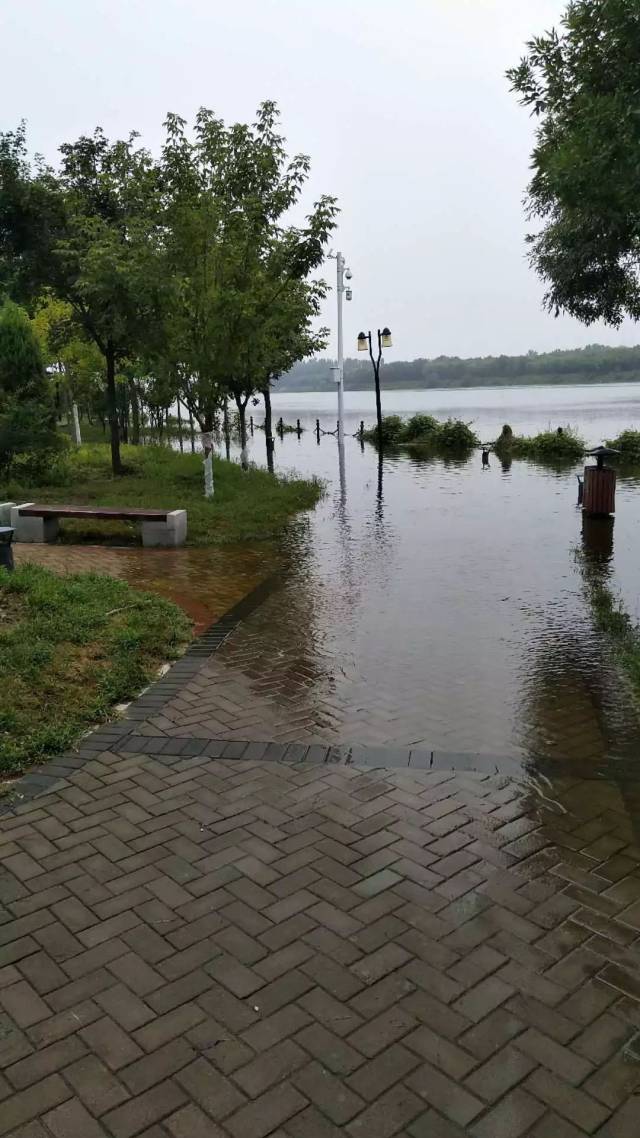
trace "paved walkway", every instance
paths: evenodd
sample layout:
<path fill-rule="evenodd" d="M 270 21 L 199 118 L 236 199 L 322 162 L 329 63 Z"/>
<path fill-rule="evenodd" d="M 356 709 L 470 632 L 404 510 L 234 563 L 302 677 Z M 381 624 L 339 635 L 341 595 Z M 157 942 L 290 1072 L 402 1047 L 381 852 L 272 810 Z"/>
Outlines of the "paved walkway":
<path fill-rule="evenodd" d="M 391 1138 L 520 1138 L 638 1138 L 640 1118 L 640 845 L 631 820 L 640 818 L 640 786 L 561 777 L 536 783 L 462 771 L 358 768 L 326 761 L 331 755 L 306 751 L 307 762 L 266 762 L 256 745 L 125 736 L 123 725 L 89 739 L 80 754 L 22 785 L 24 794 L 46 788 L 0 820 L 0 1062 L 0 1134 L 23 1138 L 332 1138 Z"/>

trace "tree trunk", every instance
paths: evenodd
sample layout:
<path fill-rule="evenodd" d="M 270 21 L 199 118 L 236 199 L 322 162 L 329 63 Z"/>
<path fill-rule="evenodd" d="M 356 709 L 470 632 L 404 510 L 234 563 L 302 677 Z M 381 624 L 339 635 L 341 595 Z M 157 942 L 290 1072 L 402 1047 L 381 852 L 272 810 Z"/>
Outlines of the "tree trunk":
<path fill-rule="evenodd" d="M 204 492 L 206 498 L 212 498 L 214 494 L 213 450 L 213 417 L 211 413 L 207 413 L 204 417 L 203 444 L 204 458 L 203 462 L 204 472 Z"/>
<path fill-rule="evenodd" d="M 191 410 L 189 410 L 189 421 L 190 437 L 191 453 L 195 453 L 195 433 L 193 415 Z"/>
<path fill-rule="evenodd" d="M 132 420 L 131 441 L 133 445 L 140 445 L 140 406 L 137 388 L 135 380 L 132 380 L 130 385 L 131 403 Z"/>
<path fill-rule="evenodd" d="M 236 395 L 236 404 L 238 409 L 241 450 L 241 465 L 243 470 L 248 470 L 247 434 L 246 419 L 246 406 L 248 400 Z"/>
<path fill-rule="evenodd" d="M 121 439 L 124 443 L 128 443 L 129 391 L 129 385 L 125 384 L 122 389 L 121 425 Z"/>
<path fill-rule="evenodd" d="M 122 475 L 123 470 L 120 453 L 120 441 L 115 374 L 115 352 L 113 344 L 109 339 L 107 343 L 105 356 L 106 360 L 106 392 L 108 415 L 110 430 L 111 456 L 112 472 L 116 475 Z"/>
<path fill-rule="evenodd" d="M 72 405 L 72 413 L 74 432 L 74 436 L 76 445 L 81 446 L 82 441 L 79 416 L 77 403 L 73 402 Z"/>
<path fill-rule="evenodd" d="M 270 387 L 267 386 L 263 394 L 265 409 L 265 422 L 264 424 L 267 456 L 267 465 L 269 473 L 274 474 L 274 439 L 272 433 L 272 410 L 270 394 Z"/>
<path fill-rule="evenodd" d="M 180 397 L 177 400 L 177 410 L 178 426 L 179 440 L 180 452 L 183 453 L 184 449 L 183 443 L 182 426 L 181 404 Z"/>
<path fill-rule="evenodd" d="M 223 412 L 223 429 L 225 441 L 225 449 L 227 462 L 230 460 L 230 434 L 227 399 L 225 397 Z"/>

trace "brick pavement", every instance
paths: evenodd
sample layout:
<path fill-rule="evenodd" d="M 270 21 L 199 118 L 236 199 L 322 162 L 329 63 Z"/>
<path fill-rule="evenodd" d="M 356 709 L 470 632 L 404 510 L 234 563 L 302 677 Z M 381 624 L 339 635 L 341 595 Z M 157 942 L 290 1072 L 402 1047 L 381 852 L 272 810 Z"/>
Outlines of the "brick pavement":
<path fill-rule="evenodd" d="M 250 743 L 194 745 L 127 736 L 127 750 L 113 729 L 114 750 L 99 751 L 100 735 L 56 769 L 65 776 L 0 820 L 0 1134 L 23 1138 L 327 1138 L 331 1137 L 490 1138 L 638 1138 L 640 1122 L 640 845 L 633 829 L 640 804 L 638 783 L 616 785 L 566 774 L 534 782 L 463 771 L 366 770 L 327 762 L 267 762 Z"/>
<path fill-rule="evenodd" d="M 534 684 L 528 670 L 529 653 L 517 700 L 492 668 L 461 686 L 459 657 L 453 649 L 447 669 L 432 666 L 427 645 L 422 647 L 419 659 L 394 642 L 390 653 L 379 643 L 373 656 L 335 638 L 335 628 L 328 616 L 314 623 L 314 607 L 296 578 L 286 580 L 244 619 L 186 682 L 150 714 L 140 730 L 147 735 L 326 744 L 437 748 L 452 752 L 481 750 L 526 758 L 541 755 L 598 763 L 612 754 L 636 753 L 640 732 L 640 715 L 637 703 L 603 651 L 601 666 L 586 679 L 556 657 L 550 677 L 542 672 Z"/>

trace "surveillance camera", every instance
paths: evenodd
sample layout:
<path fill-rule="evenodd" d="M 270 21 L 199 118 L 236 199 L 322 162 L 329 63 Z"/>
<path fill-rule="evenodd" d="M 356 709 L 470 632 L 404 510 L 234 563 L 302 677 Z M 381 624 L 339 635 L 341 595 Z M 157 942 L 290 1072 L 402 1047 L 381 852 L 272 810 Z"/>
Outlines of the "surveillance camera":
<path fill-rule="evenodd" d="M 345 272 L 345 277 L 348 281 L 352 279 L 352 272 L 348 267 Z"/>
<path fill-rule="evenodd" d="M 347 301 L 351 301 L 352 299 L 353 293 L 351 288 L 347 288 L 345 294 L 346 299 Z"/>

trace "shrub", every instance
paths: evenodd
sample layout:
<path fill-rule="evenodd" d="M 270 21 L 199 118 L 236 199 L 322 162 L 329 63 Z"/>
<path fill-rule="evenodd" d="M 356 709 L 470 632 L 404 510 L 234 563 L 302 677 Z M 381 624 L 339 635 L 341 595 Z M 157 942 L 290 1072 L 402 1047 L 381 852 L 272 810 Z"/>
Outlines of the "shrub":
<path fill-rule="evenodd" d="M 430 415 L 418 413 L 412 417 L 404 427 L 403 433 L 405 441 L 411 441 L 432 434 L 438 430 L 439 426 L 438 420 L 434 417 Z"/>
<path fill-rule="evenodd" d="M 39 477 L 38 472 L 48 469 L 65 444 L 56 430 L 54 408 L 44 369 L 39 343 L 26 313 L 16 305 L 7 300 L 0 309 L 0 471 L 6 479 L 18 459 L 26 478 Z"/>
<path fill-rule="evenodd" d="M 558 459 L 572 461 L 579 459 L 585 452 L 586 446 L 584 441 L 570 426 L 539 433 L 533 436 L 519 436 L 505 433 L 505 428 L 493 447 L 497 453 L 517 457 L 543 459 Z"/>
<path fill-rule="evenodd" d="M 389 446 L 407 444 L 428 446 L 437 451 L 466 451 L 478 445 L 478 439 L 470 425 L 459 420 L 449 419 L 445 422 L 440 422 L 430 415 L 416 414 L 406 423 L 398 415 L 383 417 L 382 430 L 383 445 Z M 378 438 L 377 427 L 373 427 L 363 433 L 366 440 L 377 444 Z"/>
<path fill-rule="evenodd" d="M 439 426 L 436 438 L 436 445 L 443 450 L 461 451 L 469 450 L 478 445 L 479 441 L 475 433 L 468 424 L 460 420 L 454 420 L 450 418 Z"/>
<path fill-rule="evenodd" d="M 620 456 L 623 461 L 640 462 L 640 431 L 630 430 L 624 430 L 617 438 L 607 441 L 607 445 L 620 451 Z"/>

